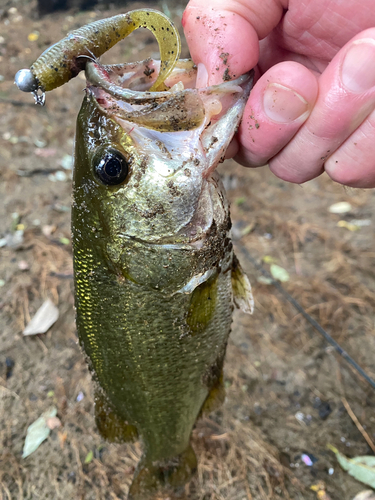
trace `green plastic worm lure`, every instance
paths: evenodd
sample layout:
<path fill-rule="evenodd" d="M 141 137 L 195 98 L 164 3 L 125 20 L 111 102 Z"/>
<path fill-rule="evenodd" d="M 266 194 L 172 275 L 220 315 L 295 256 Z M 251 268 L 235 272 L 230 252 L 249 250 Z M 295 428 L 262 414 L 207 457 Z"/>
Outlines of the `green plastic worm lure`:
<path fill-rule="evenodd" d="M 196 89 L 197 70 L 191 60 L 177 60 L 180 44 L 178 33 L 163 15 L 155 11 L 134 11 L 127 14 L 94 23 L 76 31 L 44 53 L 29 70 L 21 70 L 15 80 L 21 90 L 36 94 L 56 88 L 85 68 L 87 83 L 86 94 L 77 121 L 73 186 L 72 231 L 77 331 L 95 383 L 95 417 L 100 434 L 109 440 L 118 442 L 141 438 L 144 452 L 135 472 L 128 498 L 132 500 L 153 500 L 158 490 L 179 492 L 196 468 L 197 460 L 189 439 L 198 416 L 217 407 L 224 398 L 222 370 L 234 305 L 249 313 L 252 308 L 251 287 L 234 254 L 230 236 L 230 216 L 224 189 L 215 169 L 222 158 L 240 122 L 252 85 L 252 74 L 216 86 Z M 152 60 L 104 67 L 95 58 L 139 25 L 154 31 L 160 45 L 161 61 Z"/>
<path fill-rule="evenodd" d="M 164 90 L 163 83 L 173 68 L 180 55 L 181 47 L 180 38 L 178 32 L 169 18 L 160 12 L 151 9 L 147 10 L 140 9 L 91 23 L 72 32 L 65 38 L 47 49 L 35 62 L 30 69 L 20 70 L 15 77 L 15 83 L 21 91 L 34 93 L 36 104 L 44 105 L 44 92 L 52 90 L 66 83 L 84 69 L 87 62 L 87 58 L 95 60 L 136 29 L 143 27 L 153 32 L 159 44 L 161 60 L 160 73 L 151 90 Z"/>

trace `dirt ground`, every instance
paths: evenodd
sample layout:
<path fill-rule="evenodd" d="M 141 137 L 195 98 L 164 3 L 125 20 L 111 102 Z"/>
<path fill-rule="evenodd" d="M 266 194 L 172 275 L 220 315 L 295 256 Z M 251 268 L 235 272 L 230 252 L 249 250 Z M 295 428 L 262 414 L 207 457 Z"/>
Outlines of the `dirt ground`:
<path fill-rule="evenodd" d="M 375 270 L 375 191 L 346 189 L 323 176 L 300 187 L 280 181 L 266 169 L 246 170 L 231 161 L 220 166 L 231 202 L 237 253 L 253 284 L 256 310 L 252 318 L 236 312 L 225 367 L 226 402 L 220 410 L 197 423 L 192 442 L 200 462 L 197 476 L 186 488 L 186 499 L 199 500 L 323 499 L 350 500 L 365 487 L 342 471 L 327 446 L 328 442 L 350 457 L 373 453 L 344 407 L 345 399 L 371 438 L 375 442 L 375 393 L 293 308 L 272 285 L 262 284 L 261 275 L 244 253 L 245 249 L 268 269 L 271 260 L 288 271 L 291 279 L 283 286 L 375 379 Z M 46 108 L 33 106 L 31 95 L 19 93 L 13 84 L 15 71 L 28 66 L 43 50 L 70 31 L 90 21 L 118 13 L 119 9 L 60 13 L 37 19 L 34 2 L 2 0 L 0 11 L 0 238 L 0 359 L 0 499 L 96 500 L 125 499 L 135 466 L 141 454 L 140 445 L 114 445 L 103 442 L 94 425 L 91 380 L 76 340 L 72 288 L 72 259 L 70 237 L 71 159 L 76 118 L 85 82 L 78 78 L 48 95 Z M 27 427 L 52 405 L 56 405 L 62 425 L 27 459 L 21 458 Z M 157 55 L 157 46 L 149 32 L 136 33 L 113 49 L 105 60 L 113 62 L 134 61 Z M 23 337 L 22 329 L 47 297 L 58 306 L 60 317 L 45 335 Z M 151 7 L 163 9 L 179 25 L 184 3 L 146 3 Z M 328 207 L 343 200 L 353 205 L 351 211 L 341 215 L 329 213 Z M 352 220 L 362 221 L 359 230 L 350 231 Z M 302 454 L 308 455 L 310 462 L 305 464 Z M 143 6 L 132 3 L 131 8 Z"/>

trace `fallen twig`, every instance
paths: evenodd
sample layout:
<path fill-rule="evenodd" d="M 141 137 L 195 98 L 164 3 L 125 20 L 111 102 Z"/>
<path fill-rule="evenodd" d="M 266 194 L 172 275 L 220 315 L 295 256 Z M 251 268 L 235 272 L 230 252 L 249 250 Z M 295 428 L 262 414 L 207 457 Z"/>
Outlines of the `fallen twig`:
<path fill-rule="evenodd" d="M 364 438 L 374 453 L 375 453 L 375 446 L 370 437 L 363 427 L 354 413 L 351 408 L 348 402 L 345 398 L 342 398 L 342 402 L 346 409 L 349 415 Z"/>

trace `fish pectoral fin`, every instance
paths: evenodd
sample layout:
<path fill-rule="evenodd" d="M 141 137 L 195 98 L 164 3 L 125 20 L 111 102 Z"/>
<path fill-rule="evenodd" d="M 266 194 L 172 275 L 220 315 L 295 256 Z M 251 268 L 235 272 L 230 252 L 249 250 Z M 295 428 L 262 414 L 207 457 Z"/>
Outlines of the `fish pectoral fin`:
<path fill-rule="evenodd" d="M 189 329 L 189 333 L 193 336 L 204 331 L 208 324 L 214 316 L 217 305 L 218 283 L 218 273 L 211 275 L 209 278 L 199 284 L 191 294 L 189 308 L 186 319 L 186 323 Z"/>
<path fill-rule="evenodd" d="M 237 308 L 242 310 L 244 313 L 251 314 L 253 313 L 254 305 L 254 301 L 252 293 L 251 286 L 250 282 L 247 276 L 244 272 L 237 258 L 234 254 L 233 260 L 232 269 L 231 279 L 232 277 L 232 283 L 233 299 L 234 303 Z"/>
<path fill-rule="evenodd" d="M 95 394 L 95 419 L 98 430 L 102 437 L 110 442 L 121 443 L 135 441 L 138 437 L 138 433 L 137 428 L 121 418 L 115 413 L 108 402 L 107 398 L 101 392 L 97 391 Z"/>
<path fill-rule="evenodd" d="M 158 461 L 148 461 L 146 456 L 142 457 L 135 472 L 133 481 L 129 489 L 128 500 L 155 500 L 155 492 L 170 492 L 177 493 L 178 489 L 183 487 L 195 472 L 197 468 L 197 458 L 193 449 L 190 444 L 187 449 L 179 455 L 169 459 Z"/>

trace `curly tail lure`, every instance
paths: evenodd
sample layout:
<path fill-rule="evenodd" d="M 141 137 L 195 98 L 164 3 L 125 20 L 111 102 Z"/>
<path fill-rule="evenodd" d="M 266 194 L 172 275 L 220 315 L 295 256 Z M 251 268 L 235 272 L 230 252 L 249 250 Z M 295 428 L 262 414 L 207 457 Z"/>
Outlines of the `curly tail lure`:
<path fill-rule="evenodd" d="M 71 32 L 67 37 L 50 47 L 34 62 L 30 68 L 18 71 L 15 77 L 15 83 L 21 91 L 33 93 L 36 104 L 44 105 L 45 99 L 45 92 L 52 90 L 66 83 L 84 69 L 88 60 L 95 61 L 117 43 L 127 37 L 130 33 L 139 28 L 146 28 L 153 32 L 158 42 L 161 60 L 160 72 L 150 91 L 162 91 L 166 89 L 164 82 L 173 69 L 180 55 L 181 45 L 179 34 L 172 22 L 165 15 L 158 11 L 150 9 L 138 9 L 106 19 L 96 21 Z M 129 99 L 134 97 L 132 91 L 129 91 Z"/>

